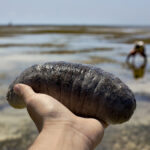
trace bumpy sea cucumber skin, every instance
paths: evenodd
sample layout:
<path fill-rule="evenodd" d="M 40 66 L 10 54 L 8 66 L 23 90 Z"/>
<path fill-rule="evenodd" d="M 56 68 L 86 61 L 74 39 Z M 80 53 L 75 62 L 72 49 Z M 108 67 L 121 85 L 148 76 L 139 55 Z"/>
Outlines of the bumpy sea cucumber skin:
<path fill-rule="evenodd" d="M 101 120 L 109 124 L 115 124 L 122 123 L 130 119 L 136 107 L 136 102 L 133 94 L 129 88 L 118 78 L 111 74 L 106 72 L 99 68 L 94 67 L 89 65 L 85 65 L 72 63 L 62 62 L 50 62 L 43 65 L 35 65 L 27 69 L 18 77 L 16 79 L 9 87 L 7 95 L 7 99 L 10 104 L 11 105 L 16 108 L 21 108 L 26 107 L 22 99 L 13 92 L 13 86 L 17 83 L 23 83 L 28 85 L 32 87 L 35 92 L 47 94 L 57 99 L 67 107 L 74 113 L 80 116 L 96 118 L 96 119 Z"/>

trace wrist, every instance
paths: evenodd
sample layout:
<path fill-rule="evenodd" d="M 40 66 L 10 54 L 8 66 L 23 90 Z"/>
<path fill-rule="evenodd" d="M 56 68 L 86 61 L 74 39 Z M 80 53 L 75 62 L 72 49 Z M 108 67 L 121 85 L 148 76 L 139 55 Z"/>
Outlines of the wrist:
<path fill-rule="evenodd" d="M 81 133 L 79 126 L 78 128 L 78 123 L 74 122 L 76 121 L 71 122 L 67 121 L 66 122 L 62 121 L 57 121 L 59 122 L 51 122 L 50 124 L 48 123 L 45 124 L 40 134 L 47 135 L 47 137 L 52 144 L 51 143 L 51 147 L 53 144 L 53 149 L 66 149 L 64 150 L 71 149 L 78 149 L 89 150 L 94 148 L 93 143 L 82 131 Z"/>
<path fill-rule="evenodd" d="M 45 120 L 43 124 L 42 130 L 40 130 L 40 134 L 39 135 L 32 146 L 31 146 L 29 150 L 43 149 L 47 150 L 51 149 L 60 150 L 68 150 L 72 149 L 72 150 L 76 149 L 85 150 L 91 150 L 95 148 L 100 142 L 103 136 L 104 132 L 104 128 L 102 124 L 98 121 L 95 119 L 87 119 L 75 116 L 76 117 L 72 117 L 71 120 L 55 120 L 57 119 L 51 120 Z"/>

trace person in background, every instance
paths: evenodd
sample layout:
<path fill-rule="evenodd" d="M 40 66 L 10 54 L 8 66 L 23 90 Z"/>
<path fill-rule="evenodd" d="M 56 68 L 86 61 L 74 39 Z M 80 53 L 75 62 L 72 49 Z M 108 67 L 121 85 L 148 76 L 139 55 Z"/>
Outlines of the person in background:
<path fill-rule="evenodd" d="M 136 80 L 137 79 L 144 77 L 145 72 L 147 63 L 148 62 L 144 61 L 143 62 L 140 66 L 136 66 L 135 62 L 131 63 L 128 62 L 127 64 L 129 69 L 132 70 L 133 74 L 133 76 Z"/>
<path fill-rule="evenodd" d="M 135 44 L 134 48 L 132 49 L 134 50 L 131 50 L 127 57 L 127 63 L 132 56 L 133 58 L 134 59 L 137 54 L 140 54 L 144 59 L 145 62 L 147 58 L 147 57 L 145 48 L 144 43 L 143 41 L 137 41 Z"/>

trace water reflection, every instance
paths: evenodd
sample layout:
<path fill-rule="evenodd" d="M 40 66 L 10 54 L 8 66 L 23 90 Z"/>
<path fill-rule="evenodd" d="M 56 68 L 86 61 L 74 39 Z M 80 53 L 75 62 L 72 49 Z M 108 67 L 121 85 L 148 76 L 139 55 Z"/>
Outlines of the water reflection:
<path fill-rule="evenodd" d="M 144 60 L 141 64 L 137 66 L 135 62 L 136 61 L 130 61 L 132 62 L 127 61 L 128 68 L 131 70 L 132 70 L 133 74 L 133 77 L 136 79 L 143 78 L 145 73 L 145 69 L 147 64 L 147 59 L 144 59 Z"/>

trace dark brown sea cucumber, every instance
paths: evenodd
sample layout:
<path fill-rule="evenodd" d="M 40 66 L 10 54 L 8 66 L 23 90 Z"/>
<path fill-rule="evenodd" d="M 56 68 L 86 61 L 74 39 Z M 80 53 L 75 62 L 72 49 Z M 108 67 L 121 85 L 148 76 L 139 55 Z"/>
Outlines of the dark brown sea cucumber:
<path fill-rule="evenodd" d="M 28 85 L 32 87 L 35 92 L 47 94 L 57 99 L 67 107 L 74 113 L 80 116 L 86 117 L 90 117 L 95 118 L 99 120 L 102 120 L 109 124 L 113 124 L 122 123 L 130 119 L 136 107 L 136 103 L 135 98 L 132 92 L 120 79 L 109 73 L 102 70 L 102 69 L 88 65 L 79 64 L 64 62 L 50 62 L 43 65 L 35 65 L 27 69 L 23 72 L 16 79 L 9 87 L 7 95 L 7 99 L 10 105 L 16 108 L 21 108 L 26 107 L 22 99 L 15 94 L 13 90 L 13 86 L 17 83 L 23 83 Z"/>

